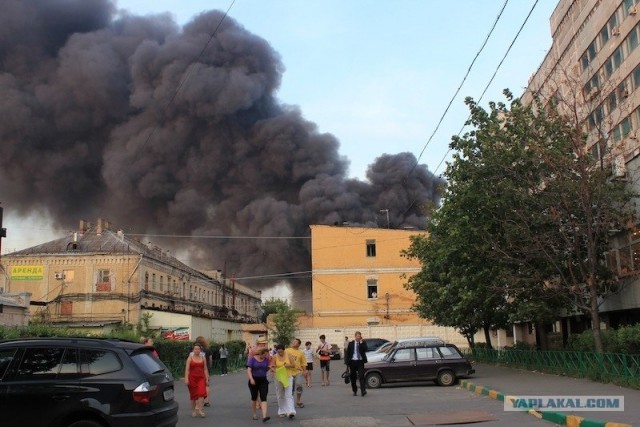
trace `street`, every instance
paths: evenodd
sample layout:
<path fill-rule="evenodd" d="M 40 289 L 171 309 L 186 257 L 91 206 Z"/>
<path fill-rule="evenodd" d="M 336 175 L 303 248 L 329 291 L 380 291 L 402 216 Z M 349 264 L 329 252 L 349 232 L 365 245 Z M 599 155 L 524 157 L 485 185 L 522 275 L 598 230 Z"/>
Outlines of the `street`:
<path fill-rule="evenodd" d="M 489 420 L 474 425 L 492 427 L 512 426 L 527 427 L 553 425 L 524 413 L 503 411 L 503 403 L 468 391 L 458 385 L 451 387 L 440 387 L 431 382 L 418 385 L 384 387 L 376 390 L 369 390 L 367 396 L 353 396 L 349 385 L 345 385 L 340 376 L 343 366 L 340 362 L 332 364 L 331 385 L 323 388 L 319 381 L 319 370 L 314 370 L 314 385 L 310 388 L 305 388 L 303 399 L 305 408 L 297 408 L 297 415 L 293 420 L 278 418 L 274 388 L 270 387 L 268 402 L 268 411 L 271 418 L 265 425 L 284 425 L 310 427 L 331 426 L 369 427 L 380 426 L 401 427 L 433 425 L 430 420 L 453 420 L 457 417 L 470 416 Z M 188 427 L 218 425 L 244 427 L 262 425 L 261 421 L 252 420 L 246 374 L 242 371 L 223 376 L 212 376 L 211 406 L 204 409 L 208 418 L 191 418 L 187 387 L 182 380 L 176 380 L 176 398 L 180 404 L 179 425 Z"/>

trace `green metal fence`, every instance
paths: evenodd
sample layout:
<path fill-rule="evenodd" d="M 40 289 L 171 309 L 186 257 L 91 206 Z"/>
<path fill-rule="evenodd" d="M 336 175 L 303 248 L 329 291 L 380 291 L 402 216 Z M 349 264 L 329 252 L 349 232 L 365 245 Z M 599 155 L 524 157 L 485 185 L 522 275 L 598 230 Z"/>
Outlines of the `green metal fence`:
<path fill-rule="evenodd" d="M 479 362 L 499 364 L 531 370 L 538 370 L 551 373 L 576 377 L 583 377 L 602 382 L 610 382 L 640 388 L 640 355 L 567 351 L 536 351 L 504 349 L 493 349 L 478 348 L 464 350 L 465 356 L 471 360 Z"/>

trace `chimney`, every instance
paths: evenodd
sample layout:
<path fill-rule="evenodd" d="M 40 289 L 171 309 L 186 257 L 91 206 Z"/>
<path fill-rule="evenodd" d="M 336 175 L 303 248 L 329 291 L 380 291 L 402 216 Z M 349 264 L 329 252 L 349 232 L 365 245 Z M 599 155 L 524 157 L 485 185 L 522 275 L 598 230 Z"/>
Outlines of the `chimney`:
<path fill-rule="evenodd" d="M 100 218 L 97 219 L 96 231 L 96 235 L 101 235 L 103 230 L 103 220 Z"/>
<path fill-rule="evenodd" d="M 80 236 L 84 235 L 84 234 L 88 229 L 90 226 L 90 225 L 87 221 L 83 220 L 81 220 L 80 219 L 78 232 Z"/>

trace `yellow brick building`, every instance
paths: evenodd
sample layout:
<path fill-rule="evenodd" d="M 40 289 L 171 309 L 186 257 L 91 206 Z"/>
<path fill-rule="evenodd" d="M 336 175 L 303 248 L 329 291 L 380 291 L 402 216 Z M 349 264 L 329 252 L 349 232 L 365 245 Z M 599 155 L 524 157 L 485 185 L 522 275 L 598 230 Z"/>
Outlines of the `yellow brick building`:
<path fill-rule="evenodd" d="M 420 271 L 420 261 L 401 256 L 401 251 L 408 248 L 410 244 L 410 236 L 425 233 L 419 230 L 368 228 L 364 227 L 311 225 L 313 327 L 331 327 L 387 325 L 412 325 L 430 323 L 418 317 L 411 308 L 416 298 L 414 293 L 404 288 L 407 278 Z"/>
<path fill-rule="evenodd" d="M 158 330 L 180 328 L 188 330 L 191 338 L 200 335 L 223 342 L 232 339 L 239 339 L 266 332 L 264 326 L 246 335 L 242 325 L 259 323 L 261 293 L 229 281 L 215 271 L 203 272 L 190 267 L 157 246 L 148 245 L 126 235 L 121 231 L 112 231 L 107 221 L 99 220 L 94 227 L 81 220 L 79 230 L 61 238 L 3 256 L 0 265 L 0 289 L 7 293 L 22 293 L 30 297 L 26 319 L 94 331 L 104 331 L 127 324 L 136 325 L 149 316 L 149 328 Z"/>

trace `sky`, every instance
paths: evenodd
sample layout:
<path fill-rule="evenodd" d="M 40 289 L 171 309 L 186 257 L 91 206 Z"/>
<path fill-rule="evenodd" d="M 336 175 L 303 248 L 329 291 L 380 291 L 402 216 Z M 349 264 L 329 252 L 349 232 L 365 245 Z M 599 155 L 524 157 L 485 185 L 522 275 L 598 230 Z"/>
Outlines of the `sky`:
<path fill-rule="evenodd" d="M 501 0 L 462 0 L 451 2 L 430 0 L 366 1 L 362 0 L 305 2 L 297 0 L 119 0 L 116 5 L 122 12 L 137 15 L 168 13 L 181 26 L 194 16 L 209 9 L 229 10 L 228 17 L 238 22 L 250 32 L 265 39 L 280 56 L 285 68 L 277 95 L 280 102 L 299 108 L 304 118 L 317 124 L 320 131 L 332 134 L 341 142 L 339 152 L 350 161 L 349 176 L 364 180 L 368 166 L 383 153 L 411 152 L 434 173 L 441 174 L 445 168 L 451 136 L 460 133 L 468 114 L 463 98 L 469 96 L 479 99 L 511 44 L 512 48 L 481 101 L 484 106 L 490 100 L 503 100 L 502 90 L 507 87 L 516 95 L 521 94 L 529 78 L 537 69 L 551 45 L 549 19 L 557 3 L 553 0 L 509 0 L 482 52 L 478 53 L 505 3 Z M 2 241 L 2 253 L 18 250 L 61 236 L 68 231 L 54 229 L 44 212 L 33 212 L 29 217 L 18 217 L 5 204 L 4 221 L 8 237 Z M 461 89 L 439 125 L 449 103 L 460 85 Z M 464 84 L 463 79 L 477 54 L 477 58 Z M 524 22 L 520 35 L 513 41 Z"/>

